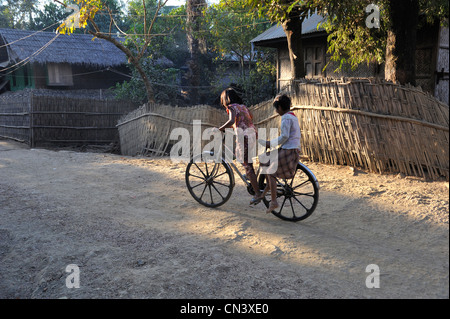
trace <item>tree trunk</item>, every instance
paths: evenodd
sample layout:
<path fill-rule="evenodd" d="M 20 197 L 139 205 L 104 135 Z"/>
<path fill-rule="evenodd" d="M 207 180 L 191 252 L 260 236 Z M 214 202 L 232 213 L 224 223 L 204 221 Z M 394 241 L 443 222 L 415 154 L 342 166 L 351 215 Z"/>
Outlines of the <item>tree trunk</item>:
<path fill-rule="evenodd" d="M 403 84 L 408 84 L 416 85 L 416 76 L 415 72 L 416 56 L 416 45 L 418 17 L 418 0 L 404 0 L 400 1 L 394 0 L 389 1 L 389 11 L 391 23 L 391 28 L 388 32 L 387 39 L 385 70 L 385 79 L 389 81 L 396 82 Z"/>
<path fill-rule="evenodd" d="M 296 79 L 303 78 L 306 76 L 304 59 L 304 55 L 302 41 L 302 24 L 304 17 L 301 11 L 297 9 L 293 9 L 289 14 L 288 18 L 282 22 L 283 29 L 287 37 L 288 47 L 290 59 L 291 69 L 291 75 L 292 79 Z"/>
<path fill-rule="evenodd" d="M 147 94 L 148 102 L 151 103 L 155 103 L 154 94 L 154 92 L 151 84 L 145 72 L 139 63 L 140 62 L 135 62 L 131 61 L 131 62 L 135 67 L 140 75 L 145 85 Z"/>
<path fill-rule="evenodd" d="M 198 87 L 201 83 L 201 79 L 203 75 L 201 63 L 201 58 L 206 46 L 203 40 L 197 35 L 200 30 L 200 19 L 202 15 L 202 11 L 206 4 L 205 0 L 187 0 L 187 4 L 186 8 L 187 14 L 187 32 L 188 44 L 191 57 L 187 64 L 188 64 L 189 70 L 188 74 L 186 75 L 186 79 L 190 87 L 187 91 L 189 98 L 191 104 L 198 104 L 200 100 Z"/>

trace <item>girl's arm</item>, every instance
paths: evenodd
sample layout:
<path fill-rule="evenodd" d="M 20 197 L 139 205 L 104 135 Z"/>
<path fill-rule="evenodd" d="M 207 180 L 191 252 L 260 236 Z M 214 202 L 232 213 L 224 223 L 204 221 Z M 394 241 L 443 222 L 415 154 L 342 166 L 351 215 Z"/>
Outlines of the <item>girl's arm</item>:
<path fill-rule="evenodd" d="M 282 145 L 289 139 L 290 131 L 291 124 L 288 118 L 284 117 L 284 119 L 282 116 L 281 125 L 281 135 L 277 138 L 266 142 L 266 148 L 275 147 L 279 145 Z"/>
<path fill-rule="evenodd" d="M 234 110 L 231 108 L 229 108 L 229 120 L 218 129 L 222 131 L 223 131 L 227 128 L 231 128 L 235 122 L 236 118 L 236 114 Z"/>

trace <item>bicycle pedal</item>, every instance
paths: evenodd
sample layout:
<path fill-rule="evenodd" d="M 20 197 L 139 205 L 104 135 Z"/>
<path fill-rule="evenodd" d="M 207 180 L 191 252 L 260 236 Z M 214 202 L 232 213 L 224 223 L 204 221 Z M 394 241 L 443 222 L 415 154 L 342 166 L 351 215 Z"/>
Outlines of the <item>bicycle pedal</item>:
<path fill-rule="evenodd" d="M 261 199 L 252 199 L 249 204 L 249 206 L 255 206 L 261 202 L 263 200 Z"/>

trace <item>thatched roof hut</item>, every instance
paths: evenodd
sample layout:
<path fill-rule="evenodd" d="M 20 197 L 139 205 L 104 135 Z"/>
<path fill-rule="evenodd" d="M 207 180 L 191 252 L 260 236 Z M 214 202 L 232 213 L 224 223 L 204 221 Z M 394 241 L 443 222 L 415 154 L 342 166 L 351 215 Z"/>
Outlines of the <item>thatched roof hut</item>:
<path fill-rule="evenodd" d="M 126 66 L 127 62 L 126 55 L 113 44 L 102 39 L 96 38 L 89 34 L 80 34 L 64 35 L 51 32 L 21 30 L 11 29 L 0 29 L 0 89 L 16 91 L 26 88 L 53 88 L 58 87 L 66 89 L 95 89 L 110 88 L 118 82 L 122 82 L 128 78 L 119 74 L 128 73 Z M 111 72 L 113 68 L 121 72 Z"/>
<path fill-rule="evenodd" d="M 35 62 L 43 64 L 48 63 L 63 63 L 93 65 L 101 67 L 105 67 L 110 66 L 115 67 L 126 63 L 126 58 L 125 54 L 110 42 L 96 38 L 89 34 L 58 35 L 52 32 L 33 31 L 10 29 L 0 29 L 0 46 L 6 46 L 10 60 L 17 62 L 30 59 L 30 62 Z M 0 63 L 5 62 L 0 60 Z"/>

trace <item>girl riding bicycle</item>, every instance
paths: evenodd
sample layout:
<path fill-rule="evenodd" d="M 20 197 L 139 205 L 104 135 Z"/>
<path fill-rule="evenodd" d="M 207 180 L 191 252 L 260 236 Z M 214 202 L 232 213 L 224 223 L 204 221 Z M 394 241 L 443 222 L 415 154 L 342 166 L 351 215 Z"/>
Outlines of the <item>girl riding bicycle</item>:
<path fill-rule="evenodd" d="M 291 105 L 291 101 L 289 97 L 285 95 L 279 95 L 273 100 L 273 105 L 276 111 L 281 117 L 281 135 L 277 138 L 271 141 L 266 141 L 266 148 L 269 148 L 280 145 L 278 152 L 278 161 L 276 162 L 265 164 L 261 163 L 262 166 L 268 166 L 268 171 L 276 173 L 266 175 L 267 182 L 271 193 L 271 202 L 266 212 L 269 213 L 279 207 L 277 200 L 277 191 L 276 178 L 288 179 L 292 178 L 295 173 L 297 165 L 299 161 L 301 144 L 300 143 L 301 132 L 298 120 L 295 114 L 290 111 Z"/>
<path fill-rule="evenodd" d="M 256 148 L 257 132 L 253 122 L 252 116 L 247 107 L 243 104 L 242 100 L 235 90 L 230 87 L 222 92 L 220 99 L 221 104 L 226 110 L 229 116 L 229 120 L 218 129 L 224 132 L 226 128 L 234 128 L 235 132 L 238 137 L 238 141 L 242 141 L 243 137 L 243 143 L 236 143 L 236 156 L 241 162 L 246 171 L 246 175 L 249 179 L 255 194 L 249 203 L 252 205 L 258 204 L 262 199 L 261 193 L 251 158 L 249 158 L 249 150 Z"/>

